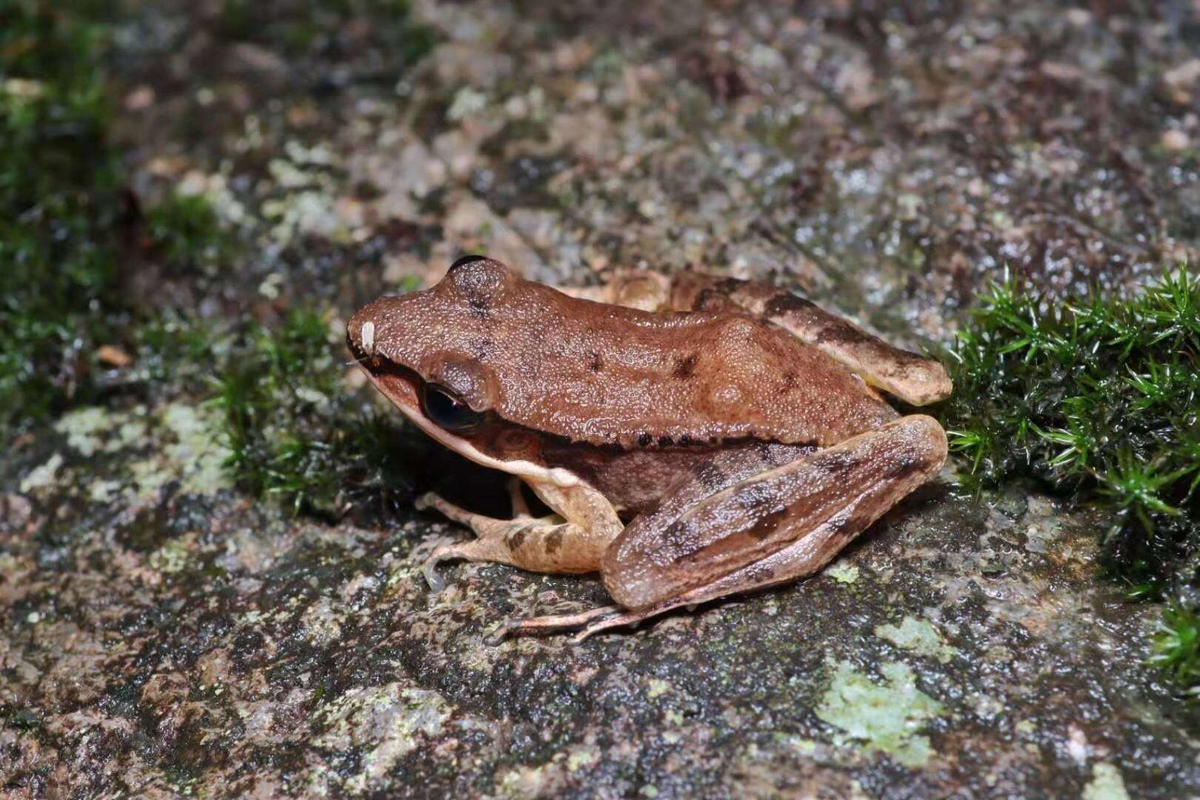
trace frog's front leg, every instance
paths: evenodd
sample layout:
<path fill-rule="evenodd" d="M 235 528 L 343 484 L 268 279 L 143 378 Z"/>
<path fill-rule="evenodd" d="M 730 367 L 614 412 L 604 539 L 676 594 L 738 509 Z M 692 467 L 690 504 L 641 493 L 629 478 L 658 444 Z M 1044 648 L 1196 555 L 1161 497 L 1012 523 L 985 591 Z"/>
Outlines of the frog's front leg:
<path fill-rule="evenodd" d="M 607 547 L 623 527 L 611 503 L 588 485 L 580 483 L 565 487 L 549 482 L 530 480 L 531 489 L 555 512 L 552 516 L 537 518 L 530 516 L 518 487 L 510 486 L 514 517 L 508 520 L 492 518 L 464 510 L 431 493 L 418 498 L 417 508 L 434 508 L 447 517 L 472 529 L 478 538 L 471 541 L 437 548 L 426 561 L 423 572 L 432 589 L 440 590 L 445 583 L 436 571 L 440 563 L 451 560 L 486 561 L 508 564 L 532 571 L 554 573 L 584 573 L 598 571 L 601 558 Z"/>
<path fill-rule="evenodd" d="M 677 607 L 780 584 L 813 574 L 904 496 L 939 472 L 948 451 L 942 426 L 928 416 L 909 416 L 831 447 L 755 475 L 734 474 L 724 487 L 690 504 L 704 489 L 700 477 L 654 512 L 634 520 L 607 550 L 600 566 L 604 583 L 611 596 L 626 611 L 588 623 L 579 639 L 603 629 L 635 623 Z M 530 632 L 563 627 L 569 618 L 531 619 L 512 627 L 513 632 Z"/>

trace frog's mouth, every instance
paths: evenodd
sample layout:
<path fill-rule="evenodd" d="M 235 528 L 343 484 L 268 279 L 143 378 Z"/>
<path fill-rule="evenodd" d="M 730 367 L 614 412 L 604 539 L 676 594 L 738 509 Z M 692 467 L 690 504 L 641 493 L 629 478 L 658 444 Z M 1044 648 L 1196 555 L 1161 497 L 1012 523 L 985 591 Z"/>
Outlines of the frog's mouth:
<path fill-rule="evenodd" d="M 525 460 L 501 460 L 480 450 L 471 440 L 455 434 L 434 423 L 422 410 L 420 399 L 424 379 L 417 373 L 378 354 L 368 356 L 351 340 L 348 344 L 357 362 L 374 386 L 414 424 L 438 443 L 483 466 L 535 481 L 549 482 L 564 487 L 573 486 L 581 482 L 575 475 L 561 468 L 551 468 Z"/>

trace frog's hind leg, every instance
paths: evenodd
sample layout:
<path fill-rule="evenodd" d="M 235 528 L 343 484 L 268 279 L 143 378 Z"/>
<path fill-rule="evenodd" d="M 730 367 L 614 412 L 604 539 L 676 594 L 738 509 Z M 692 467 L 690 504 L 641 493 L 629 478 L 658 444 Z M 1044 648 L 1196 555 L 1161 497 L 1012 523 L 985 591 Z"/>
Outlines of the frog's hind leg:
<path fill-rule="evenodd" d="M 633 522 L 612 544 L 602 562 L 602 574 L 609 593 L 625 610 L 583 621 L 577 640 L 609 628 L 631 625 L 679 607 L 791 582 L 817 572 L 850 542 L 908 493 L 935 475 L 946 458 L 946 436 L 935 420 L 924 416 L 908 416 L 830 448 L 820 450 L 746 478 L 746 472 L 728 474 L 724 487 L 693 503 L 689 493 L 699 492 L 703 477 L 664 502 L 658 510 Z M 534 633 L 569 626 L 570 617 L 549 617 L 521 621 L 508 628 L 510 633 Z"/>
<path fill-rule="evenodd" d="M 925 405 L 950 396 L 952 385 L 943 366 L 939 362 L 893 346 L 842 317 L 824 310 L 812 302 L 791 292 L 767 284 L 713 276 L 694 272 L 682 272 L 673 277 L 668 306 L 675 310 L 727 310 L 740 309 L 765 318 L 784 328 L 808 344 L 821 350 L 860 376 L 869 385 L 883 390 L 911 405 Z"/>
<path fill-rule="evenodd" d="M 605 283 L 599 286 L 575 287 L 560 287 L 560 291 L 574 297 L 605 303 L 620 305 L 646 311 L 657 311 L 663 309 L 669 301 L 670 291 L 670 283 L 666 277 L 653 271 L 632 269 L 620 269 L 609 275 Z"/>

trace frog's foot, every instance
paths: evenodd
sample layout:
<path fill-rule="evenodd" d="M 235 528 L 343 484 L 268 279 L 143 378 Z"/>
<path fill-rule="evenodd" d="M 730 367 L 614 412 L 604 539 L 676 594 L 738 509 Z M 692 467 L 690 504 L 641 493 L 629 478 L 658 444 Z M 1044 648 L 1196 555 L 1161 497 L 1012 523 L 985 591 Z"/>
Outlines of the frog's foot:
<path fill-rule="evenodd" d="M 514 618 L 502 624 L 488 642 L 492 644 L 497 644 L 508 636 L 533 635 L 580 628 L 598 618 L 620 616 L 624 610 L 616 606 L 603 606 L 591 610 L 574 614 L 546 616 L 526 619 Z"/>
<path fill-rule="evenodd" d="M 579 573 L 596 571 L 603 548 L 603 543 L 597 544 L 587 530 L 555 515 L 540 518 L 521 513 L 509 520 L 491 518 L 462 509 L 431 493 L 418 498 L 415 505 L 419 509 L 433 508 L 448 518 L 470 528 L 479 537 L 473 541 L 439 547 L 430 556 L 422 570 L 431 588 L 438 592 L 444 585 L 444 580 L 436 572 L 438 564 L 451 560 L 498 562 L 533 571 L 556 573 Z"/>
<path fill-rule="evenodd" d="M 641 622 L 687 605 L 689 611 L 702 602 L 713 599 L 708 592 L 694 591 L 675 599 L 642 610 L 628 610 L 618 606 L 604 606 L 585 612 L 567 615 L 553 615 L 523 619 L 515 618 L 507 622 L 496 634 L 492 643 L 497 643 L 508 636 L 535 635 L 546 634 L 566 630 L 579 629 L 572 640 L 578 643 L 601 631 L 624 627 L 635 627 Z"/>
<path fill-rule="evenodd" d="M 496 560 L 489 557 L 490 551 L 487 540 L 477 539 L 473 541 L 452 545 L 445 545 L 437 547 L 422 566 L 422 572 L 428 585 L 433 593 L 439 593 L 445 589 L 447 580 L 436 570 L 442 562 L 457 560 L 478 561 Z"/>

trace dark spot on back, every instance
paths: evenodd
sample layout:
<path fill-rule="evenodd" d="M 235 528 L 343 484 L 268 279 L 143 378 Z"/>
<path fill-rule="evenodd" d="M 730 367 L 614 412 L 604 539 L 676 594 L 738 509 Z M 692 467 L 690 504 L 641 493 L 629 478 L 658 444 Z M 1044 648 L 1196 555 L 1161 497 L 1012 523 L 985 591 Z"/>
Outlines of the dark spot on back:
<path fill-rule="evenodd" d="M 746 574 L 747 579 L 750 584 L 761 584 L 766 582 L 774 577 L 775 572 L 772 567 L 762 564 L 756 564 L 749 567 Z"/>
<path fill-rule="evenodd" d="M 659 437 L 657 443 L 661 447 L 669 447 L 673 443 L 670 437 L 665 435 Z"/>
<path fill-rule="evenodd" d="M 548 554 L 554 554 L 560 547 L 564 536 L 560 530 L 555 530 L 546 537 L 545 544 L 545 549 Z"/>
<path fill-rule="evenodd" d="M 699 355 L 697 353 L 693 353 L 681 358 L 677 359 L 672 375 L 675 379 L 684 380 L 689 378 L 694 374 Z"/>
<path fill-rule="evenodd" d="M 639 445 L 643 447 L 647 447 L 651 445 L 653 441 L 652 435 L 647 432 L 644 432 L 639 435 L 637 440 Z"/>
<path fill-rule="evenodd" d="M 597 373 L 603 370 L 604 366 L 603 358 L 599 351 L 592 351 L 590 355 L 589 368 L 592 372 Z"/>
<path fill-rule="evenodd" d="M 675 560 L 676 564 L 695 555 L 693 551 L 685 546 L 688 530 L 685 522 L 681 520 L 676 520 L 663 529 L 662 538 L 665 545 L 676 551 L 684 551 Z"/>

